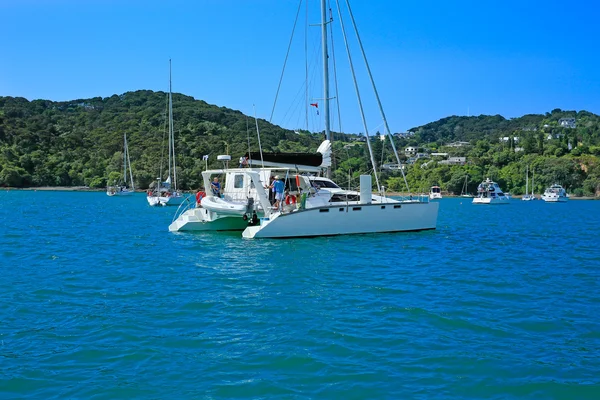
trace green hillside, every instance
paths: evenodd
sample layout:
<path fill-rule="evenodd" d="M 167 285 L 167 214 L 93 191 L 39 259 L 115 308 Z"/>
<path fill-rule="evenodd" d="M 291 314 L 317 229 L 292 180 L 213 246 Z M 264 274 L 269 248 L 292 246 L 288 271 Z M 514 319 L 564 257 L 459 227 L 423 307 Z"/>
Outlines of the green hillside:
<path fill-rule="evenodd" d="M 104 187 L 110 175 L 118 175 L 122 168 L 123 134 L 127 134 L 136 186 L 144 189 L 158 176 L 161 154 L 165 152 L 166 108 L 166 92 L 136 91 L 104 98 L 83 99 L 65 102 L 56 102 L 44 100 L 28 101 L 22 98 L 0 97 L 0 186 L 24 187 L 29 186 L 65 186 L 84 185 L 92 187 Z M 248 150 L 247 123 L 250 127 L 250 143 L 254 151 L 258 150 L 254 119 L 249 120 L 241 112 L 222 107 L 218 107 L 182 94 L 173 94 L 173 111 L 175 124 L 178 179 L 183 188 L 198 188 L 201 180 L 200 172 L 204 169 L 203 155 L 209 154 L 209 166 L 217 167 L 216 155 L 226 153 L 239 156 Z M 321 140 L 321 135 L 299 134 L 259 120 L 262 147 L 266 151 L 315 151 Z"/>
<path fill-rule="evenodd" d="M 104 98 L 82 99 L 64 102 L 6 97 L 0 97 L 0 186 L 21 187 L 52 186 L 79 186 L 102 187 L 120 175 L 124 132 L 128 137 L 134 179 L 138 188 L 144 189 L 158 176 L 161 157 L 165 150 L 166 110 L 166 92 L 136 91 Z M 430 155 L 406 166 L 407 178 L 412 191 L 426 190 L 435 183 L 450 192 L 459 193 L 467 173 L 473 192 L 477 183 L 487 177 L 497 180 L 506 191 L 519 194 L 525 190 L 525 169 L 527 165 L 536 173 L 536 193 L 540 194 L 544 187 L 557 182 L 576 195 L 600 195 L 600 116 L 586 111 L 564 111 L 557 109 L 549 113 L 508 119 L 501 116 L 449 117 L 410 130 L 412 135 L 394 138 L 399 151 L 409 146 L 419 147 L 419 152 Z M 183 189 L 199 188 L 204 167 L 203 155 L 209 154 L 209 167 L 219 167 L 215 155 L 227 153 L 235 160 L 248 150 L 248 135 L 252 152 L 258 149 L 254 120 L 235 110 L 215 106 L 182 94 L 173 94 L 178 180 Z M 356 135 L 334 134 L 334 179 L 343 186 L 357 186 L 359 174 L 373 170 L 365 144 L 356 140 Z M 298 152 L 309 151 L 314 152 L 323 139 L 323 133 L 296 132 L 259 120 L 263 151 Z M 404 191 L 404 182 L 398 172 L 380 168 L 383 164 L 396 162 L 388 139 L 371 141 L 382 184 L 389 190 Z M 449 157 L 466 157 L 466 165 L 443 165 Z M 561 121 L 572 118 L 577 127 L 561 127 Z M 457 141 L 465 142 L 462 147 L 448 146 Z M 410 159 L 409 155 L 401 155 L 403 161 Z M 448 156 L 430 156 L 437 152 Z"/>
<path fill-rule="evenodd" d="M 452 116 L 409 130 L 415 135 L 400 141 L 399 146 L 419 146 L 420 151 L 434 153 L 448 153 L 448 157 L 466 157 L 466 165 L 443 165 L 439 163 L 447 157 L 433 157 L 420 160 L 409 167 L 408 174 L 411 187 L 425 189 L 436 183 L 449 192 L 459 193 L 467 173 L 471 184 L 469 190 L 473 193 L 478 183 L 487 177 L 497 180 L 504 189 L 514 194 L 524 194 L 526 166 L 535 172 L 535 191 L 538 195 L 551 183 L 560 183 L 572 193 L 579 195 L 600 195 L 600 116 L 586 111 L 564 111 L 556 109 L 544 115 L 532 114 L 517 118 L 507 119 L 499 115 L 466 117 Z M 392 188 L 399 188 L 401 182 L 394 177 L 389 183 Z M 458 141 L 469 143 L 460 147 L 454 147 Z M 569 119 L 574 122 L 575 127 L 567 127 Z"/>

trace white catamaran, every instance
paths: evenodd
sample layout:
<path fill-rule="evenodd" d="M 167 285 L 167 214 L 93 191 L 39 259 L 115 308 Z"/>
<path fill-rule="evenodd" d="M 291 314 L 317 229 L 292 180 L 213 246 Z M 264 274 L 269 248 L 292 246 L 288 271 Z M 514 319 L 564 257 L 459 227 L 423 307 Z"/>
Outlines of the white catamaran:
<path fill-rule="evenodd" d="M 329 109 L 329 77 L 327 37 L 327 26 L 330 22 L 325 0 L 321 0 L 321 24 L 324 100 L 323 110 L 326 139 L 319 147 L 316 154 L 259 154 L 249 153 L 250 168 L 211 170 L 203 172 L 204 191 L 197 196 L 198 206 L 179 213 L 169 227 L 169 231 L 204 230 L 243 230 L 242 236 L 246 238 L 280 238 L 429 230 L 436 228 L 439 203 L 414 198 L 393 199 L 386 196 L 379 180 L 353 67 L 349 57 L 353 77 L 375 179 L 378 194 L 373 194 L 372 175 L 361 175 L 359 190 L 342 189 L 330 179 L 319 175 L 324 168 L 330 169 L 331 161 L 331 139 Z M 401 165 L 377 91 L 374 90 L 386 132 L 389 136 L 397 162 Z M 376 88 L 361 44 L 360 46 L 371 84 Z M 225 180 L 217 190 L 211 183 L 215 175 Z M 360 44 L 360 40 L 349 5 L 348 10 Z M 274 204 L 270 197 L 272 190 L 276 190 Z M 341 27 L 345 38 L 344 24 L 340 14 Z M 271 184 L 271 178 L 284 183 Z M 404 171 L 400 169 L 405 180 Z"/>
<path fill-rule="evenodd" d="M 157 178 L 156 185 L 153 189 L 148 191 L 147 198 L 149 205 L 154 206 L 162 205 L 163 206 L 179 206 L 185 198 L 178 189 L 176 160 L 175 155 L 175 146 L 173 122 L 172 91 L 171 68 L 171 60 L 169 60 L 169 82 L 168 105 L 168 172 L 167 179 L 163 182 L 160 176 Z M 162 175 L 162 159 L 159 173 Z"/>
<path fill-rule="evenodd" d="M 126 196 L 130 195 L 135 192 L 135 190 L 130 160 L 126 134 L 124 134 L 123 170 L 123 180 L 119 182 L 114 186 L 108 186 L 106 194 L 109 196 Z M 129 170 L 129 176 L 127 175 Z"/>

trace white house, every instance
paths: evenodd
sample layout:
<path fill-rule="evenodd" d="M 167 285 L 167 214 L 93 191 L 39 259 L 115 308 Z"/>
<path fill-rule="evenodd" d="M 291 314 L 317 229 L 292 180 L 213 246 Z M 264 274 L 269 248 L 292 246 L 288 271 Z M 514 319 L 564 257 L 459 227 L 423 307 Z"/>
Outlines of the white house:
<path fill-rule="evenodd" d="M 439 164 L 448 165 L 464 165 L 466 162 L 466 157 L 450 157 L 446 160 L 443 160 L 439 162 Z"/>
<path fill-rule="evenodd" d="M 461 147 L 470 146 L 470 142 L 458 141 L 456 142 L 450 143 L 445 146 L 450 147 Z"/>
<path fill-rule="evenodd" d="M 560 118 L 558 122 L 559 126 L 568 128 L 572 128 L 572 129 L 576 128 L 576 122 L 575 118 Z"/>
<path fill-rule="evenodd" d="M 418 147 L 414 147 L 410 146 L 411 147 L 406 147 L 404 151 L 406 153 L 404 154 L 412 155 L 416 154 L 418 150 Z"/>

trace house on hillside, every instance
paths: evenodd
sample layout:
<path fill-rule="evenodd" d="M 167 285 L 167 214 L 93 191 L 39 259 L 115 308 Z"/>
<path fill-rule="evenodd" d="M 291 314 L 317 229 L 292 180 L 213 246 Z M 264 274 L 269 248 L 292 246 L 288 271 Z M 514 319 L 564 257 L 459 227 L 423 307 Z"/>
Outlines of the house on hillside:
<path fill-rule="evenodd" d="M 444 146 L 451 147 L 452 147 L 456 148 L 470 146 L 470 142 L 458 141 L 456 142 L 450 143 Z"/>
<path fill-rule="evenodd" d="M 404 149 L 404 151 L 406 155 L 415 155 L 418 151 L 418 147 L 409 146 Z"/>
<path fill-rule="evenodd" d="M 570 128 L 575 129 L 576 127 L 576 119 L 574 118 L 560 118 L 558 122 L 559 126 L 566 128 Z"/>
<path fill-rule="evenodd" d="M 501 137 L 500 140 L 501 143 L 508 143 L 511 138 L 509 137 Z M 519 141 L 519 137 L 514 137 L 512 138 L 514 143 L 518 143 Z"/>
<path fill-rule="evenodd" d="M 450 157 L 446 160 L 443 160 L 439 162 L 439 164 L 446 165 L 465 165 L 466 163 L 466 157 Z"/>

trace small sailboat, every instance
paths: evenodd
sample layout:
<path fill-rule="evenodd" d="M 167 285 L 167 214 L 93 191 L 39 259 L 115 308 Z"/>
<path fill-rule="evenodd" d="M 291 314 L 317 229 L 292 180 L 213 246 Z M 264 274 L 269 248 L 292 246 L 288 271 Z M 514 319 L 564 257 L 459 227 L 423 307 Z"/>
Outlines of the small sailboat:
<path fill-rule="evenodd" d="M 157 179 L 157 184 L 154 190 L 148 190 L 147 200 L 150 206 L 155 206 L 161 205 L 164 206 L 179 206 L 185 198 L 178 189 L 177 184 L 177 172 L 175 154 L 174 132 L 173 125 L 172 89 L 171 78 L 171 60 L 169 60 L 169 83 L 168 106 L 168 175 L 166 180 L 162 181 L 160 175 Z"/>
<path fill-rule="evenodd" d="M 526 174 L 526 189 L 525 193 L 522 197 L 521 200 L 524 201 L 530 201 L 535 200 L 535 196 L 533 194 L 533 175 L 532 178 L 532 191 L 531 195 L 529 194 L 528 171 L 528 167 L 527 165 Z"/>
<path fill-rule="evenodd" d="M 468 193 L 468 175 L 465 176 L 465 181 L 461 190 L 460 197 L 471 198 L 475 197 L 472 194 Z"/>
<path fill-rule="evenodd" d="M 125 196 L 133 194 L 135 190 L 132 173 L 127 141 L 126 134 L 124 134 L 124 141 L 123 164 L 123 180 L 116 183 L 116 185 L 107 187 L 106 195 L 110 196 Z M 128 178 L 128 170 L 129 172 L 129 181 Z"/>

